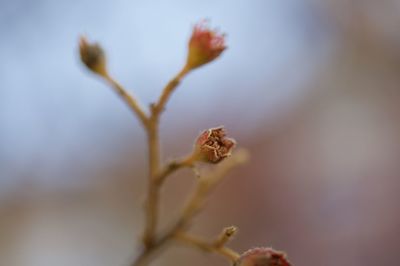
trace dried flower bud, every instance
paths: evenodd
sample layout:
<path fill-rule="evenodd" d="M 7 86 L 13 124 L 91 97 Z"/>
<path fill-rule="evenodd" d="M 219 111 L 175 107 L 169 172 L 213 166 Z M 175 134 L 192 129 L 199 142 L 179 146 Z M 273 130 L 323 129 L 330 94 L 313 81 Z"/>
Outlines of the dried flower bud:
<path fill-rule="evenodd" d="M 210 30 L 207 26 L 205 20 L 195 25 L 189 44 L 189 49 L 187 61 L 187 68 L 192 69 L 196 68 L 213 60 L 216 58 L 226 49 L 224 35 L 219 33 L 214 30 Z"/>
<path fill-rule="evenodd" d="M 206 130 L 202 133 L 200 135 L 197 139 L 195 143 L 195 153 L 199 160 L 211 163 L 217 163 L 227 157 L 231 155 L 231 152 L 234 147 L 236 143 L 235 140 L 226 137 L 225 129 L 221 126 L 222 127 L 213 128 Z"/>
<path fill-rule="evenodd" d="M 234 266 L 291 266 L 290 262 L 287 259 L 285 253 L 273 250 L 272 248 L 254 248 L 247 251 L 241 255 L 237 262 L 235 262 Z"/>
<path fill-rule="evenodd" d="M 85 37 L 81 37 L 79 41 L 79 45 L 81 61 L 92 71 L 97 74 L 103 76 L 107 75 L 106 62 L 105 54 L 103 50 L 98 43 L 89 43 Z"/>

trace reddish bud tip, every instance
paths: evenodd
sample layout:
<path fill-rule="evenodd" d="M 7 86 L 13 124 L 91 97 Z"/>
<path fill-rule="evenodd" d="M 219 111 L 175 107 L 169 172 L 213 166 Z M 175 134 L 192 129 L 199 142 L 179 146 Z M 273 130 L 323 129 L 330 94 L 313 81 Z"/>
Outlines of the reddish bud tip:
<path fill-rule="evenodd" d="M 276 251 L 271 248 L 267 248 L 261 247 L 263 248 L 254 248 L 247 251 L 241 255 L 237 262 L 235 262 L 234 266 L 291 266 L 290 262 L 287 259 L 285 253 L 278 251 Z"/>
<path fill-rule="evenodd" d="M 225 43 L 225 39 L 224 34 L 221 34 L 214 30 L 209 29 L 207 25 L 206 21 L 202 21 L 194 26 L 193 32 L 189 42 L 189 49 L 187 61 L 187 69 L 193 69 L 210 62 L 219 56 L 226 48 Z"/>
<path fill-rule="evenodd" d="M 236 143 L 234 139 L 226 137 L 225 129 L 221 126 L 222 127 L 213 128 L 206 130 L 202 133 L 200 135 L 197 139 L 195 143 L 195 151 L 199 158 L 199 160 L 211 163 L 217 163 L 227 157 L 231 155 L 231 152 L 234 147 Z"/>
<path fill-rule="evenodd" d="M 88 69 L 95 73 L 103 76 L 107 74 L 106 67 L 106 61 L 105 54 L 103 50 L 98 43 L 89 43 L 85 37 L 81 37 L 79 41 L 79 48 L 81 61 L 85 64 Z"/>

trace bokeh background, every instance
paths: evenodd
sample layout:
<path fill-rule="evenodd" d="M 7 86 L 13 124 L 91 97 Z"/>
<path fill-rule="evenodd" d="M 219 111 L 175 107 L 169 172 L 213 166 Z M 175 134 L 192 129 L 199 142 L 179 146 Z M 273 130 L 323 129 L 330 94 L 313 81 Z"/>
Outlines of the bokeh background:
<path fill-rule="evenodd" d="M 172 158 L 187 153 L 200 130 L 224 124 L 240 145 L 249 149 L 253 158 L 248 164 L 231 173 L 210 199 L 207 209 L 198 217 L 192 231 L 205 237 L 215 236 L 223 226 L 238 225 L 241 232 L 230 245 L 239 252 L 255 246 L 269 246 L 286 251 L 294 265 L 335 266 L 339 265 L 368 266 L 398 264 L 400 232 L 400 126 L 398 118 L 400 114 L 400 1 L 310 0 L 131 1 L 126 0 L 104 1 L 0 0 L 0 266 L 105 266 L 128 265 L 137 252 L 137 240 L 143 226 L 142 209 L 145 189 L 146 159 L 145 135 L 139 124 L 126 107 L 103 82 L 86 71 L 78 62 L 77 43 L 79 34 L 86 34 L 90 39 L 99 41 L 106 50 L 112 74 L 148 104 L 156 98 L 164 84 L 177 72 L 185 60 L 187 43 L 193 24 L 205 17 L 227 34 L 228 49 L 220 59 L 190 74 L 173 96 L 162 122 L 163 159 Z M 171 221 L 194 184 L 190 171 L 184 170 L 170 179 L 163 192 L 163 222 Z M 228 265 L 221 258 L 184 247 L 174 246 L 155 261 L 153 265 Z"/>

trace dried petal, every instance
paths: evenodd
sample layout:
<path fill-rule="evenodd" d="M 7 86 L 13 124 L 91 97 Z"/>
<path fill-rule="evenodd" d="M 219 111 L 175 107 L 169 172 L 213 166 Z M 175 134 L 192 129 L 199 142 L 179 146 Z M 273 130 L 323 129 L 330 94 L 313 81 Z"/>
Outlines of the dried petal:
<path fill-rule="evenodd" d="M 274 250 L 271 248 L 267 248 L 261 247 L 263 248 L 254 248 L 249 250 L 242 254 L 238 261 L 233 266 L 291 266 L 290 262 L 287 259 L 285 253 L 278 251 Z"/>
<path fill-rule="evenodd" d="M 200 135 L 197 139 L 195 145 L 195 151 L 198 156 L 200 160 L 211 163 L 217 163 L 229 156 L 236 143 L 234 139 L 226 137 L 225 129 L 221 126 L 222 127 L 213 128 L 206 130 L 202 133 Z"/>

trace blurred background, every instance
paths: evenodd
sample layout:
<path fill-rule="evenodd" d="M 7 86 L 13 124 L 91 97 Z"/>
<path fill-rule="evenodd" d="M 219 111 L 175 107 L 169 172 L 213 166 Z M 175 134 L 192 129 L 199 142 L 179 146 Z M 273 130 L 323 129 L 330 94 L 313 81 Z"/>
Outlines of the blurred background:
<path fill-rule="evenodd" d="M 142 207 L 145 193 L 146 159 L 145 133 L 128 109 L 106 85 L 80 65 L 77 53 L 77 41 L 80 33 L 100 42 L 107 52 L 111 73 L 147 105 L 156 98 L 164 84 L 179 70 L 185 60 L 187 42 L 194 24 L 205 17 L 227 34 L 228 50 L 216 61 L 190 74 L 172 97 L 162 121 L 163 158 L 167 160 L 187 153 L 200 130 L 224 124 L 240 145 L 249 149 L 253 158 L 248 164 L 231 173 L 210 199 L 207 208 L 197 219 L 192 231 L 205 237 L 213 237 L 225 226 L 235 224 L 241 230 L 230 246 L 240 252 L 255 246 L 269 246 L 286 251 L 294 265 L 354 266 L 397 265 L 400 234 L 400 127 L 398 121 L 400 113 L 400 1 L 313 0 L 163 1 L 101 1 L 1 0 L 0 8 L 0 266 L 127 266 L 138 251 L 137 239 L 143 227 Z M 184 170 L 170 178 L 163 192 L 163 222 L 168 222 L 179 212 L 179 206 L 194 184 L 190 171 Z M 184 247 L 174 246 L 155 261 L 153 265 L 228 265 L 222 258 Z"/>

